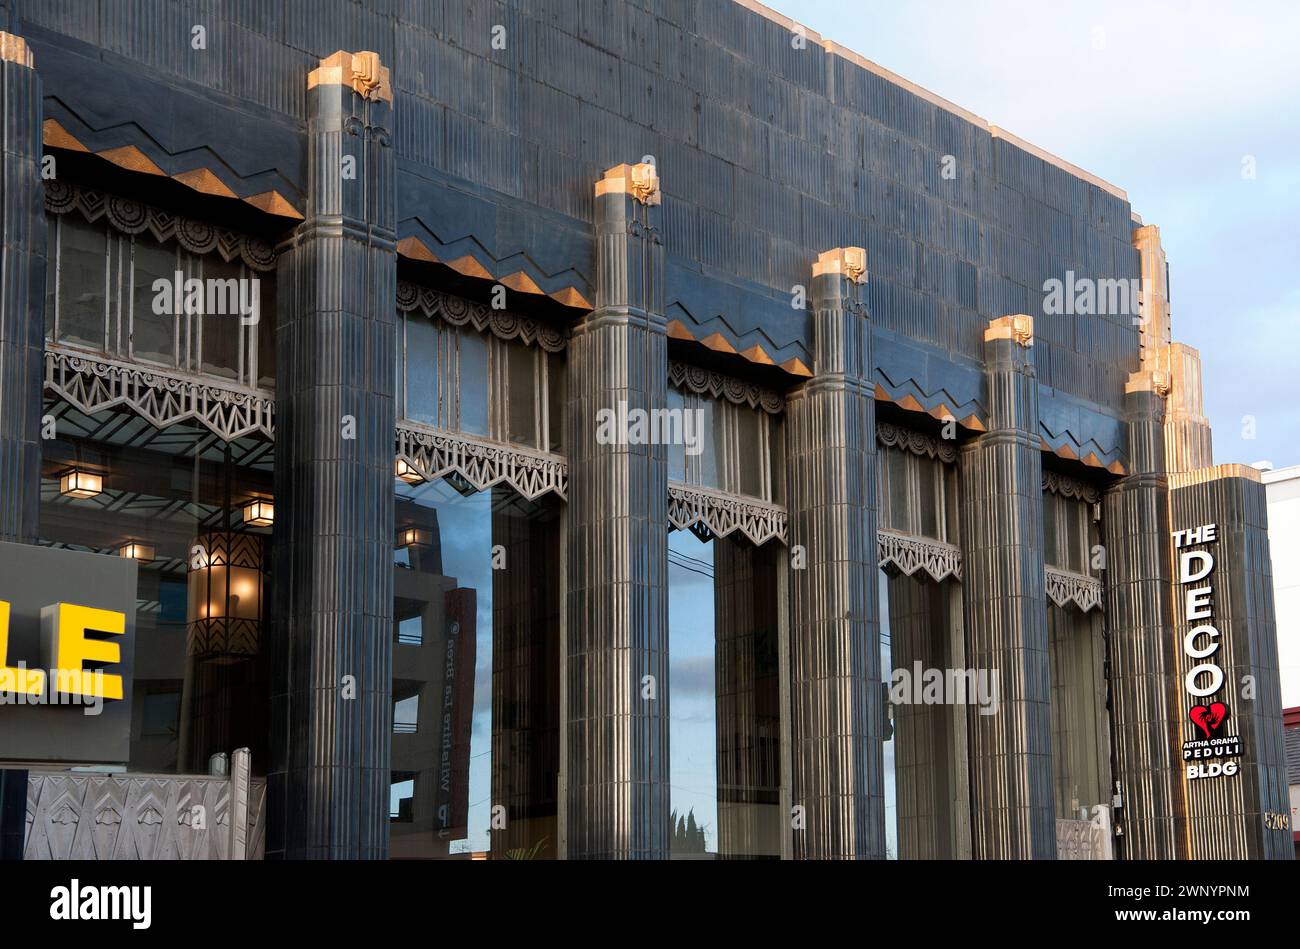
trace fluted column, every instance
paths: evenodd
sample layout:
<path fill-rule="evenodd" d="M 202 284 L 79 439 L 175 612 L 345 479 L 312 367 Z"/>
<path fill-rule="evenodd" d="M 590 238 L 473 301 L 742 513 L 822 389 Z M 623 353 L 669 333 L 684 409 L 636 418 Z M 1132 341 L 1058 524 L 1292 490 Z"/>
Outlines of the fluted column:
<path fill-rule="evenodd" d="M 278 281 L 281 287 L 277 329 L 275 631 L 273 705 L 273 767 L 268 786 L 269 826 L 268 852 L 295 858 L 383 858 L 387 856 L 390 770 L 394 511 L 394 400 L 396 259 L 391 136 L 392 95 L 387 72 L 375 54 L 339 52 L 323 60 L 308 78 L 308 194 L 306 218 L 280 252 Z"/>
<path fill-rule="evenodd" d="M 1170 702 L 1171 675 L 1177 676 L 1177 643 L 1170 633 L 1169 489 L 1165 471 L 1165 402 L 1169 379 L 1161 372 L 1146 371 L 1133 374 L 1125 389 L 1125 421 L 1129 451 L 1129 474 L 1111 486 L 1103 497 L 1103 522 L 1106 557 L 1106 618 L 1108 633 L 1112 696 L 1111 718 L 1116 774 L 1124 805 L 1116 816 L 1123 856 L 1132 859 L 1174 859 L 1181 856 L 1174 819 L 1186 808 L 1178 799 L 1182 784 L 1171 780 L 1171 763 L 1177 762 L 1179 723 L 1171 717 L 1177 707 Z"/>
<path fill-rule="evenodd" d="M 664 272 L 659 185 L 654 166 L 645 164 L 612 167 L 596 185 L 596 308 L 574 329 L 569 348 L 569 494 L 567 510 L 567 582 L 565 795 L 567 856 L 571 858 L 666 858 L 670 850 L 667 585 L 667 447 L 635 437 L 635 428 L 621 421 L 667 407 L 667 340 L 662 298 Z M 601 428 L 601 412 L 612 413 L 613 423 Z"/>
<path fill-rule="evenodd" d="M 984 358 L 988 389 L 989 431 L 962 448 L 960 462 L 964 611 L 968 664 L 998 674 L 1001 699 L 997 714 L 970 716 L 970 767 L 973 856 L 985 859 L 1054 859 L 1056 848 L 1051 736 L 1050 651 L 1045 590 L 1041 462 L 1032 318 L 1019 314 L 993 320 L 985 333 Z"/>
<path fill-rule="evenodd" d="M 822 254 L 814 266 L 811 293 L 814 376 L 787 400 L 791 555 L 791 662 L 793 854 L 799 858 L 883 858 L 885 851 L 877 573 L 875 407 L 872 380 L 871 322 L 862 295 L 867 280 L 865 253 L 861 248 L 839 248 Z"/>
<path fill-rule="evenodd" d="M 41 446 L 40 429 L 42 398 L 46 235 L 40 168 L 42 145 L 42 90 L 30 50 L 22 37 L 0 31 L 0 122 L 3 128 L 3 172 L 0 181 L 0 314 L 0 486 L 0 541 L 35 543 L 38 533 Z"/>

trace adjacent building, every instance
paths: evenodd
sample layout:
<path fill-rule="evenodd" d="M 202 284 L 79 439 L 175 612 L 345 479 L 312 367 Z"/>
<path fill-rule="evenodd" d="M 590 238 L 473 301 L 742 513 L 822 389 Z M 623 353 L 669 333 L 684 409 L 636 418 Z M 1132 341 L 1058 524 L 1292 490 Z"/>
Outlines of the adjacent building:
<path fill-rule="evenodd" d="M 13 0 L 0 7 L 4 144 L 0 302 L 0 540 L 59 558 L 60 601 L 104 611 L 51 621 L 37 592 L 0 588 L 13 629 L 2 684 L 17 695 L 40 668 L 51 700 L 71 694 L 66 673 L 130 667 L 121 699 L 98 692 L 120 721 L 115 741 L 66 743 L 85 711 L 60 704 L 0 706 L 0 838 L 9 857 L 570 858 L 1292 858 L 1265 487 L 1257 470 L 1213 459 L 1197 352 L 1176 340 L 1160 228 L 1140 221 L 1125 192 L 749 0 L 295 3 L 72 5 Z M 97 583 L 134 594 L 134 610 L 96 601 Z"/>

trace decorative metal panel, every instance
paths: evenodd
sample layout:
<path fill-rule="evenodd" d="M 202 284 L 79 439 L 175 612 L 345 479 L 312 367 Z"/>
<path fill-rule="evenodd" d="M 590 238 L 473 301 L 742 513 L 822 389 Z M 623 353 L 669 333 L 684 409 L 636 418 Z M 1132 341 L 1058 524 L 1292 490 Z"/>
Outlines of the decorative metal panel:
<path fill-rule="evenodd" d="M 274 397 L 269 392 L 222 386 L 210 380 L 200 380 L 175 372 L 86 355 L 50 346 L 45 353 L 45 389 L 59 395 L 84 412 L 93 413 L 125 405 L 160 429 L 191 418 L 227 442 L 254 433 L 273 438 Z"/>
<path fill-rule="evenodd" d="M 45 211 L 60 216 L 76 209 L 90 223 L 105 217 L 113 228 L 130 236 L 148 231 L 161 243 L 174 238 L 187 252 L 205 254 L 215 251 L 227 262 L 241 260 L 254 270 L 269 271 L 275 269 L 276 257 L 274 248 L 264 240 L 215 226 L 203 220 L 175 215 L 128 198 L 105 194 L 96 190 L 59 179 L 45 181 Z"/>
<path fill-rule="evenodd" d="M 788 515 L 784 507 L 749 498 L 673 482 L 669 484 L 668 519 L 673 528 L 691 531 L 705 541 L 739 532 L 757 546 L 774 539 L 786 544 Z"/>
<path fill-rule="evenodd" d="M 1056 820 L 1057 844 L 1057 860 L 1112 860 L 1113 856 L 1109 813 L 1105 807 L 1098 807 L 1092 820 Z"/>
<path fill-rule="evenodd" d="M 1098 579 L 1047 566 L 1045 570 L 1046 594 L 1057 606 L 1064 607 L 1072 603 L 1082 611 L 1087 612 L 1101 607 L 1103 600 L 1102 583 Z"/>
<path fill-rule="evenodd" d="M 878 421 L 876 428 L 876 440 L 885 446 L 910 451 L 915 454 L 937 459 L 949 463 L 955 463 L 957 455 L 955 444 L 945 440 L 937 439 L 898 425 Z"/>
<path fill-rule="evenodd" d="M 508 310 L 499 310 L 461 297 L 400 280 L 397 286 L 397 308 L 401 313 L 418 312 L 430 318 L 440 319 L 454 326 L 473 326 L 477 331 L 490 333 L 504 340 L 518 340 L 526 344 L 537 345 L 549 352 L 563 351 L 567 343 L 567 335 L 560 327 L 538 320 L 521 316 Z"/>
<path fill-rule="evenodd" d="M 128 774 L 88 774 L 29 771 L 24 860 L 219 860 L 232 859 L 232 841 L 247 839 L 255 844 L 247 849 L 248 859 L 262 858 L 265 781 L 234 782 L 231 777 Z M 232 788 L 239 787 L 248 796 L 236 810 L 247 814 L 247 824 L 232 829 Z"/>
<path fill-rule="evenodd" d="M 693 365 L 670 361 L 668 368 L 668 383 L 673 387 L 698 394 L 724 399 L 735 404 L 763 410 L 771 414 L 781 413 L 785 406 L 784 396 L 774 390 Z"/>
<path fill-rule="evenodd" d="M 482 440 L 460 433 L 453 433 L 417 426 L 408 422 L 400 422 L 397 427 L 397 457 L 424 481 L 432 481 L 448 475 L 459 475 L 478 491 L 499 483 L 507 484 L 529 500 L 553 492 L 561 498 L 566 498 L 568 477 L 566 460 L 560 456 Z"/>
<path fill-rule="evenodd" d="M 961 552 L 958 547 L 928 538 L 902 534 L 894 531 L 880 529 L 877 533 L 879 553 L 879 564 L 881 568 L 892 567 L 908 577 L 922 570 L 937 582 L 950 578 L 961 580 L 962 564 Z"/>
<path fill-rule="evenodd" d="M 1044 469 L 1042 475 L 1042 486 L 1044 491 L 1049 491 L 1067 498 L 1095 504 L 1100 500 L 1100 492 L 1095 485 L 1079 480 L 1049 469 Z"/>

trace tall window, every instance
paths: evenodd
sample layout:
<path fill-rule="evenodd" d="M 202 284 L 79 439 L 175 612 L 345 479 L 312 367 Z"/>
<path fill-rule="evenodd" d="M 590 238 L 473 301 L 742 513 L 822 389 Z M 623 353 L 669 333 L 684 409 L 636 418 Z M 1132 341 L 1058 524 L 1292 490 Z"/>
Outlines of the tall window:
<path fill-rule="evenodd" d="M 44 411 L 54 419 L 57 437 L 43 442 L 40 536 L 42 544 L 133 559 L 137 562 L 137 608 L 134 628 L 135 678 L 129 766 L 133 771 L 207 773 L 210 756 L 249 746 L 254 770 L 265 773 L 269 764 L 267 661 L 274 617 L 269 608 L 271 522 L 273 518 L 273 445 L 251 437 L 226 444 L 195 424 L 179 423 L 160 430 L 133 413 L 108 411 L 89 415 L 62 401 L 50 401 Z M 95 476 L 93 493 L 69 491 L 66 476 L 73 471 Z"/>
<path fill-rule="evenodd" d="M 476 493 L 453 478 L 417 485 L 396 481 L 396 513 L 391 822 L 391 853 L 394 858 L 553 859 L 558 849 L 560 557 L 559 504 L 549 496 L 531 503 L 504 485 Z"/>
<path fill-rule="evenodd" d="M 182 249 L 174 240 L 161 244 L 146 231 L 132 236 L 115 231 L 104 218 L 92 223 L 73 212 L 47 216 L 50 246 L 46 298 L 46 336 L 52 342 L 109 356 L 216 377 L 238 385 L 263 388 L 274 384 L 275 275 L 255 270 L 239 260 L 228 262 L 217 251 L 198 256 Z"/>
<path fill-rule="evenodd" d="M 783 550 L 772 541 L 760 547 L 727 536 L 706 542 L 688 531 L 674 531 L 669 540 L 670 783 L 673 824 L 671 855 L 674 859 L 774 859 L 782 856 L 786 822 L 782 802 L 781 724 L 783 703 L 781 680 L 782 631 L 778 596 Z"/>
<path fill-rule="evenodd" d="M 1084 612 L 1071 602 L 1064 607 L 1049 601 L 1047 608 L 1052 668 L 1052 712 L 1054 779 L 1057 818 L 1067 819 L 1090 815 L 1092 806 L 1110 803 L 1110 765 L 1104 626 L 1100 610 Z M 1100 542 L 1098 511 L 1089 486 L 1065 480 L 1067 491 L 1043 490 L 1045 561 L 1050 567 L 1086 576 L 1098 576 L 1092 553 Z"/>
<path fill-rule="evenodd" d="M 892 562 L 879 576 L 879 608 L 883 683 L 880 697 L 885 709 L 884 753 L 887 856 L 894 859 L 964 858 L 970 856 L 969 785 L 967 765 L 967 733 L 969 716 L 996 709 L 1000 684 L 994 671 L 966 667 L 960 584 L 950 576 L 937 581 L 923 565 L 908 575 Z M 957 475 L 955 465 L 935 456 L 881 444 L 878 455 L 878 528 L 948 547 L 958 544 Z"/>
<path fill-rule="evenodd" d="M 672 418 L 681 418 L 680 437 L 669 442 L 669 480 L 780 503 L 784 497 L 784 435 L 781 417 L 756 408 L 671 387 L 668 393 L 668 406 Z"/>
<path fill-rule="evenodd" d="M 942 541 L 954 545 L 958 543 L 956 467 L 936 459 L 905 450 L 882 447 L 878 451 L 878 524 L 880 528 Z"/>
<path fill-rule="evenodd" d="M 536 450 L 556 452 L 563 446 L 564 356 L 533 345 L 503 340 L 469 326 L 458 327 L 413 311 L 399 314 L 398 416 L 409 421 L 441 429 L 480 436 Z"/>

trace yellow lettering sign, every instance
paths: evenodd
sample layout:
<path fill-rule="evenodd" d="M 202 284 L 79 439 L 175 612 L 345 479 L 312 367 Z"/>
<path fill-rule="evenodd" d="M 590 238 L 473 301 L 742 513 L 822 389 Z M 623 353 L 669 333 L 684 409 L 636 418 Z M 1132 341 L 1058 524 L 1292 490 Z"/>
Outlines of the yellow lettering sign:
<path fill-rule="evenodd" d="M 125 631 L 125 615 L 119 612 L 63 603 L 59 603 L 42 609 L 42 638 L 45 656 L 56 677 L 55 690 L 63 694 L 112 699 L 123 699 L 123 681 L 121 677 L 84 669 L 85 662 L 114 663 L 120 662 L 120 648 L 115 642 L 86 638 L 89 631 L 121 636 Z"/>
<path fill-rule="evenodd" d="M 38 696 L 44 693 L 45 677 L 43 670 L 7 666 L 7 655 L 10 609 L 10 603 L 0 600 L 0 692 Z"/>

